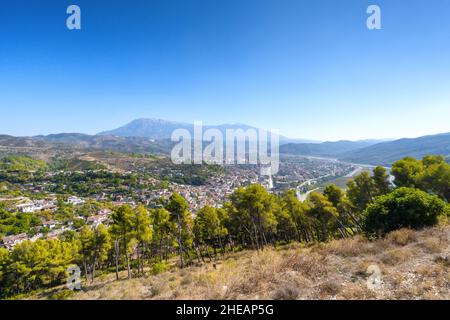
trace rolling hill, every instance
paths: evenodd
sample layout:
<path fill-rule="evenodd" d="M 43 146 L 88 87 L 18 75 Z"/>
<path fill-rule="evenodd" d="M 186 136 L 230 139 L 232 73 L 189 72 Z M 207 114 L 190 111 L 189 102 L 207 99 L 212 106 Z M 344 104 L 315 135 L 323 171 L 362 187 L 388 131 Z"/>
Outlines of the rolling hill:
<path fill-rule="evenodd" d="M 166 154 L 170 152 L 172 144 L 170 141 L 161 139 L 162 140 L 154 140 L 142 137 L 123 137 L 108 135 L 91 135 L 75 133 L 63 133 L 59 134 L 53 134 L 45 136 L 39 136 L 33 137 L 33 140 L 38 141 L 43 141 L 49 143 L 63 144 L 72 146 L 76 148 L 88 149 L 105 150 L 135 153 L 155 153 Z"/>
<path fill-rule="evenodd" d="M 45 135 L 30 137 L 16 137 L 5 135 L 0 135 L 0 154 L 29 154 L 39 150 L 44 151 L 50 155 L 52 151 L 89 150 L 102 150 L 133 153 L 169 154 L 173 144 L 170 140 L 173 130 L 181 128 L 187 130 L 193 134 L 193 124 L 153 119 L 138 119 L 122 127 L 110 131 L 102 132 L 97 135 L 90 135 L 78 133 L 65 133 Z M 408 138 L 390 141 L 372 140 L 349 141 L 343 140 L 334 142 L 312 143 L 306 143 L 280 136 L 280 153 L 293 155 L 327 157 L 353 163 L 388 166 L 400 159 L 407 156 L 418 158 L 431 154 L 450 156 L 450 133 L 444 133 L 413 138 Z M 215 126 L 204 126 L 204 130 L 212 128 L 219 130 L 226 137 L 226 129 L 258 129 L 244 124 L 224 124 Z"/>
<path fill-rule="evenodd" d="M 172 147 L 172 142 L 168 140 L 154 140 L 138 137 L 97 136 L 75 133 L 63 133 L 59 134 L 53 134 L 44 136 L 26 137 L 16 137 L 5 135 L 0 135 L 0 156 L 11 154 L 18 154 L 34 156 L 38 155 L 38 158 L 45 158 L 54 156 L 56 154 L 98 150 L 133 153 L 169 154 Z"/>
<path fill-rule="evenodd" d="M 370 146 L 379 142 L 379 140 L 372 140 L 350 141 L 343 140 L 341 141 L 332 142 L 314 143 L 291 143 L 280 146 L 280 153 L 309 156 L 336 157 L 340 154 L 346 152 L 359 149 Z"/>
<path fill-rule="evenodd" d="M 450 155 L 450 133 L 443 133 L 445 134 L 432 135 L 409 139 L 403 139 L 375 144 L 367 147 L 344 152 L 338 155 L 339 160 L 355 163 L 379 165 L 389 165 L 398 160 L 407 156 L 411 156 L 417 158 L 421 158 L 427 155 L 432 154 L 448 156 Z"/>

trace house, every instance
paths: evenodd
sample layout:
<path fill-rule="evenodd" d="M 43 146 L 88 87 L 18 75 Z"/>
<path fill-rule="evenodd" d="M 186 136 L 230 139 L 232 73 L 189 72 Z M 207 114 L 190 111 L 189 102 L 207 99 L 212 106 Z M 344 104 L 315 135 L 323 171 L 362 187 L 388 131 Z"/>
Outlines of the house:
<path fill-rule="evenodd" d="M 111 214 L 112 212 L 112 210 L 105 208 L 106 209 L 102 209 L 97 212 L 97 215 L 103 216 L 107 216 Z"/>
<path fill-rule="evenodd" d="M 98 226 L 107 220 L 107 216 L 105 215 L 95 215 L 87 218 L 87 224 L 96 227 Z"/>
<path fill-rule="evenodd" d="M 57 223 L 58 222 L 52 221 L 48 221 L 44 223 L 43 222 L 43 227 L 45 227 L 49 229 L 50 230 L 54 229 L 56 227 Z"/>
<path fill-rule="evenodd" d="M 24 233 L 16 235 L 8 236 L 3 237 L 2 242 L 2 246 L 9 250 L 12 250 L 16 245 L 28 240 L 29 240 L 27 234 L 25 233 Z"/>
<path fill-rule="evenodd" d="M 32 213 L 37 211 L 48 210 L 52 210 L 56 209 L 56 208 L 55 204 L 51 201 L 41 200 L 35 200 L 37 201 L 19 204 L 15 207 L 20 211 L 26 213 Z"/>
<path fill-rule="evenodd" d="M 40 208 L 33 203 L 21 203 L 23 204 L 18 204 L 16 207 L 18 210 L 24 213 L 31 213 L 40 210 Z"/>
<path fill-rule="evenodd" d="M 67 201 L 68 204 L 73 204 L 74 206 L 79 205 L 84 203 L 86 202 L 82 199 L 75 196 L 70 196 Z"/>

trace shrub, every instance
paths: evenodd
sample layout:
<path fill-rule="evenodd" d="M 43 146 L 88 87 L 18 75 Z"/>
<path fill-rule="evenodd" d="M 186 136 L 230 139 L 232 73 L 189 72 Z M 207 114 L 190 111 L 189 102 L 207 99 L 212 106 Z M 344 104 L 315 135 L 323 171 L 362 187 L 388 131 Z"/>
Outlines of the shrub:
<path fill-rule="evenodd" d="M 384 235 L 384 234 L 398 229 L 405 228 L 419 229 L 427 226 L 431 226 L 438 223 L 440 217 L 446 215 L 446 203 L 438 197 L 417 189 L 402 187 L 388 194 L 376 198 L 368 207 L 364 212 L 364 219 L 363 228 L 366 234 Z"/>
<path fill-rule="evenodd" d="M 75 291 L 71 290 L 64 290 L 57 292 L 53 294 L 48 298 L 51 300 L 66 300 L 68 299 L 75 294 Z"/>
<path fill-rule="evenodd" d="M 168 270 L 169 269 L 169 265 L 167 263 L 163 262 L 158 262 L 154 264 L 153 263 L 152 270 L 152 274 L 155 275 L 162 273 Z"/>

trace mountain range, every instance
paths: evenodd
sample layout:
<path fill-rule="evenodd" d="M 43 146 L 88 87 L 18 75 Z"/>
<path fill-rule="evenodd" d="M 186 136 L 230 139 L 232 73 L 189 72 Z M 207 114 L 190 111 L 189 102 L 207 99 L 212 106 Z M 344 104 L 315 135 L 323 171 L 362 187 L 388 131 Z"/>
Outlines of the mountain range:
<path fill-rule="evenodd" d="M 387 166 L 400 159 L 406 156 L 421 158 L 430 154 L 450 156 L 450 133 L 445 133 L 443 134 L 431 135 L 414 138 L 401 139 L 393 141 L 384 142 L 376 144 L 363 148 L 347 151 L 339 154 L 338 159 L 354 163 L 382 165 L 386 165 Z"/>
<path fill-rule="evenodd" d="M 12 150 L 41 149 L 86 149 L 107 150 L 123 152 L 169 154 L 173 143 L 169 140 L 174 129 L 186 129 L 193 135 L 193 124 L 155 119 L 137 119 L 119 128 L 102 132 L 96 135 L 90 135 L 79 133 L 67 133 L 33 136 L 35 137 L 14 137 L 0 134 L 0 148 Z M 280 154 L 326 157 L 353 163 L 389 166 L 397 160 L 407 156 L 419 158 L 429 154 L 436 154 L 450 157 L 450 133 L 444 133 L 414 138 L 402 139 L 389 141 L 373 140 L 322 142 L 313 142 L 306 140 L 300 140 L 290 139 L 284 136 L 279 136 L 280 142 Z M 225 135 L 226 129 L 258 129 L 244 124 L 224 124 L 213 126 L 204 126 L 203 130 L 212 128 L 217 129 Z"/>
<path fill-rule="evenodd" d="M 333 158 L 337 157 L 342 153 L 364 148 L 381 142 L 381 140 L 364 140 L 356 141 L 340 140 L 342 141 L 331 142 L 329 141 L 321 143 L 291 143 L 285 144 L 280 147 L 280 152 L 282 153 L 298 155 L 312 156 L 329 157 Z"/>
<path fill-rule="evenodd" d="M 172 146 L 171 140 L 154 140 L 138 137 L 127 137 L 105 136 L 91 135 L 76 133 L 62 133 L 60 134 L 43 135 L 31 137 L 15 137 L 7 135 L 0 135 L 0 156 L 6 152 L 31 154 L 44 152 L 54 154 L 58 151 L 70 152 L 72 150 L 104 150 L 131 153 L 169 154 Z"/>
<path fill-rule="evenodd" d="M 450 133 L 425 136 L 415 138 L 408 138 L 390 141 L 365 140 L 357 141 L 344 141 L 317 143 L 287 144 L 280 146 L 280 153 L 309 156 L 331 157 L 339 160 L 353 163 L 390 166 L 394 162 L 407 156 L 418 158 L 431 154 L 450 156 Z"/>
<path fill-rule="evenodd" d="M 115 129 L 98 133 L 98 135 L 102 136 L 135 137 L 142 137 L 156 140 L 165 139 L 170 139 L 173 131 L 177 129 L 187 129 L 193 137 L 194 127 L 192 123 L 177 122 L 158 119 L 136 119 L 125 125 Z M 217 129 L 222 133 L 225 138 L 226 135 L 226 130 L 229 129 L 235 130 L 240 129 L 244 130 L 253 129 L 258 130 L 258 128 L 243 124 L 238 123 L 234 124 L 208 125 L 203 125 L 203 131 L 210 129 Z M 298 143 L 307 142 L 315 142 L 311 140 L 290 139 L 279 134 L 279 139 L 281 144 L 292 142 Z"/>

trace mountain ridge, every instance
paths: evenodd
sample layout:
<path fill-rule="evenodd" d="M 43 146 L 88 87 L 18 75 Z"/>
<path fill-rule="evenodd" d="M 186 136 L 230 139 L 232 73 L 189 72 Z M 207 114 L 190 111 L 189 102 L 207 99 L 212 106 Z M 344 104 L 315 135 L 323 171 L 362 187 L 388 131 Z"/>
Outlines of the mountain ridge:
<path fill-rule="evenodd" d="M 330 157 L 347 162 L 372 165 L 381 165 L 388 166 L 398 160 L 408 156 L 417 158 L 421 158 L 429 154 L 434 154 L 446 156 L 450 156 L 450 133 L 441 133 L 439 134 L 422 136 L 415 138 L 405 138 L 389 141 L 364 140 L 358 141 L 350 141 L 344 140 L 333 142 L 325 142 L 317 144 L 312 143 L 306 144 L 286 144 L 280 147 L 280 153 L 308 156 L 313 156 Z"/>
<path fill-rule="evenodd" d="M 355 163 L 368 164 L 375 164 L 388 165 L 398 160 L 407 156 L 418 158 L 422 158 L 429 154 L 433 154 L 442 155 L 448 157 L 450 154 L 450 132 L 433 135 L 428 135 L 415 138 L 404 138 L 392 141 L 384 142 L 376 144 L 363 148 L 342 153 L 337 157 L 341 160 Z"/>
<path fill-rule="evenodd" d="M 320 143 L 290 143 L 280 146 L 280 153 L 284 153 L 298 155 L 310 156 L 333 157 L 338 157 L 338 155 L 344 152 L 358 149 L 366 147 L 380 142 L 380 140 L 360 140 L 356 141 L 344 140 L 337 141 L 328 141 Z"/>
<path fill-rule="evenodd" d="M 96 135 L 104 136 L 102 135 L 108 135 L 124 137 L 143 137 L 157 140 L 162 139 L 170 139 L 173 131 L 177 129 L 186 129 L 193 135 L 194 124 L 183 122 L 170 121 L 156 118 L 139 118 L 141 119 L 136 119 L 122 126 L 115 129 L 100 132 Z M 203 125 L 203 130 L 212 129 L 217 129 L 225 136 L 227 129 L 240 129 L 244 130 L 253 129 L 259 130 L 256 127 L 241 123 L 225 123 L 227 124 L 211 125 Z M 293 142 L 299 143 L 300 142 L 310 142 L 314 140 L 302 139 L 291 139 L 282 135 L 278 135 L 281 144 Z"/>
<path fill-rule="evenodd" d="M 142 119 L 134 120 L 123 126 L 109 131 L 104 131 L 94 135 L 79 133 L 62 133 L 22 137 L 16 137 L 8 135 L 0 135 L 0 147 L 5 148 L 29 148 L 54 148 L 100 149 L 116 151 L 169 154 L 173 144 L 170 140 L 173 130 L 180 129 L 187 129 L 193 136 L 193 124 L 159 119 Z M 389 165 L 398 160 L 407 156 L 421 158 L 428 154 L 436 154 L 450 157 L 450 132 L 432 135 L 428 135 L 415 138 L 405 138 L 388 141 L 370 139 L 354 141 L 346 140 L 318 142 L 306 142 L 300 139 L 291 139 L 280 135 L 280 154 L 290 154 L 304 156 L 313 156 L 326 157 L 352 163 L 375 165 Z M 205 125 L 203 129 L 216 129 L 226 135 L 226 129 L 258 129 L 240 122 L 235 124 Z"/>

